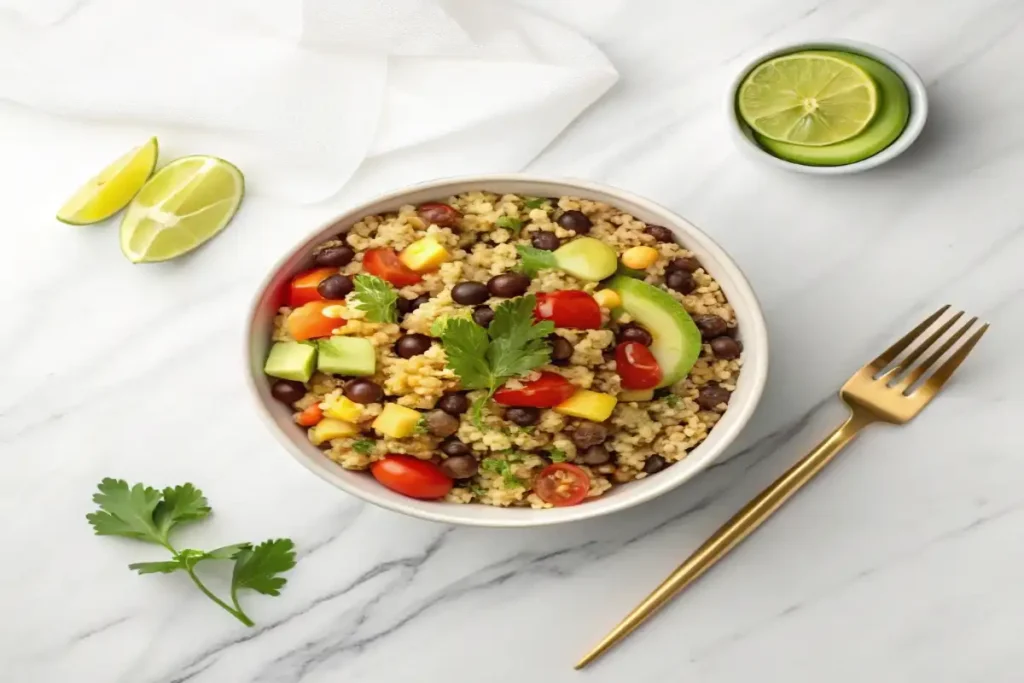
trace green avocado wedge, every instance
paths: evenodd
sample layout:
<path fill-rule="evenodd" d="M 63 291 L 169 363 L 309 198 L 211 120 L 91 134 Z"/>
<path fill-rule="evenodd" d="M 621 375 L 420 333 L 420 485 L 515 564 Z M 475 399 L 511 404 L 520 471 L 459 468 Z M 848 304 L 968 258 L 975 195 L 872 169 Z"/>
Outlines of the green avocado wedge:
<path fill-rule="evenodd" d="M 896 140 L 906 127 L 910 112 L 910 101 L 907 89 L 901 78 L 888 67 L 872 59 L 857 54 L 831 51 L 822 51 L 817 53 L 842 59 L 860 67 L 872 77 L 878 89 L 878 102 L 876 114 L 869 125 L 855 137 L 838 143 L 817 147 L 806 146 L 771 140 L 755 133 L 753 135 L 758 144 L 776 157 L 799 164 L 815 166 L 841 166 L 864 160 L 882 151 Z"/>
<path fill-rule="evenodd" d="M 608 288 L 618 293 L 622 301 L 621 308 L 648 331 L 653 339 L 650 349 L 664 374 L 658 388 L 672 385 L 686 377 L 701 352 L 701 335 L 695 324 L 683 306 L 666 291 L 635 278 L 619 275 L 608 281 Z"/>

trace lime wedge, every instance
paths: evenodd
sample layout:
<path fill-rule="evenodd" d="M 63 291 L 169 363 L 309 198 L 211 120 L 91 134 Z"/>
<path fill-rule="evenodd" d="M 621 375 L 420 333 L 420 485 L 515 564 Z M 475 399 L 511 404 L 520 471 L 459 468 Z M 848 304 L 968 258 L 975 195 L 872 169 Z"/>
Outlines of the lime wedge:
<path fill-rule="evenodd" d="M 749 74 L 740 87 L 737 104 L 740 114 L 747 124 L 759 134 L 773 140 L 809 146 L 824 146 L 853 138 L 866 128 L 875 115 L 878 104 L 878 95 L 875 83 L 866 71 L 856 64 L 836 56 L 817 53 L 796 53 L 775 58 L 760 64 Z"/>
<path fill-rule="evenodd" d="M 156 165 L 158 154 L 158 139 L 154 137 L 142 145 L 131 150 L 110 164 L 80 188 L 59 210 L 56 216 L 59 221 L 74 225 L 87 225 L 105 220 L 125 207 L 140 190 L 152 173 Z"/>
<path fill-rule="evenodd" d="M 244 179 L 242 173 L 232 164 L 222 159 L 208 156 L 190 156 L 176 159 L 156 173 L 145 185 L 128 208 L 120 226 L 120 241 L 123 254 L 134 263 L 158 262 L 171 259 L 191 251 L 211 239 L 227 225 L 235 214 L 244 194 Z"/>

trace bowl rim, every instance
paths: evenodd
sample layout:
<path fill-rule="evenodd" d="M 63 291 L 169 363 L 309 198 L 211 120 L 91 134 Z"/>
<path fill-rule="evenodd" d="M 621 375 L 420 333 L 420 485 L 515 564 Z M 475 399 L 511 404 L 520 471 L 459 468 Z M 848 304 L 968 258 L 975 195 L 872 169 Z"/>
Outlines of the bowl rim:
<path fill-rule="evenodd" d="M 527 528 L 575 522 L 611 514 L 652 500 L 683 484 L 708 468 L 730 447 L 749 421 L 760 402 L 768 376 L 769 360 L 767 328 L 761 305 L 743 272 L 722 247 L 706 233 L 675 212 L 653 201 L 616 187 L 581 179 L 521 173 L 445 177 L 410 185 L 388 193 L 374 196 L 363 202 L 345 209 L 304 236 L 272 265 L 250 301 L 245 327 L 244 350 L 246 385 L 262 420 L 289 454 L 307 469 L 346 493 L 383 508 L 413 517 L 442 523 L 494 528 Z M 405 195 L 456 185 L 474 185 L 485 191 L 488 184 L 517 182 L 560 185 L 583 193 L 604 194 L 642 207 L 645 211 L 672 217 L 672 226 L 711 255 L 720 271 L 727 271 L 734 291 L 744 302 L 744 311 L 749 319 L 743 331 L 745 365 L 743 379 L 750 391 L 742 403 L 730 406 L 732 423 L 715 427 L 726 432 L 713 448 L 701 454 L 698 464 L 669 477 L 662 476 L 659 484 L 603 502 L 555 509 L 563 514 L 522 517 L 512 514 L 504 518 L 466 518 L 444 511 L 453 508 L 463 509 L 469 506 L 444 503 L 433 509 L 423 509 L 413 505 L 422 501 L 374 494 L 351 486 L 338 473 L 316 461 L 278 424 L 257 384 L 261 375 L 255 372 L 252 342 L 260 314 L 260 305 L 277 276 L 293 258 L 337 224 L 365 214 L 374 205 L 399 202 Z"/>
<path fill-rule="evenodd" d="M 897 157 L 909 148 L 921 134 L 928 116 L 928 101 L 927 90 L 921 77 L 910 64 L 895 54 L 875 45 L 859 41 L 836 38 L 801 41 L 782 45 L 760 54 L 748 62 L 739 70 L 729 86 L 726 106 L 731 136 L 736 144 L 746 155 L 778 168 L 813 175 L 843 175 L 861 172 L 880 166 Z M 757 145 L 745 132 L 746 125 L 739 116 L 735 103 L 738 91 L 744 79 L 758 65 L 771 58 L 804 50 L 837 49 L 857 53 L 880 62 L 892 69 L 905 82 L 910 100 L 910 115 L 903 131 L 889 146 L 876 154 L 856 162 L 839 166 L 817 166 L 801 164 L 776 157 Z"/>

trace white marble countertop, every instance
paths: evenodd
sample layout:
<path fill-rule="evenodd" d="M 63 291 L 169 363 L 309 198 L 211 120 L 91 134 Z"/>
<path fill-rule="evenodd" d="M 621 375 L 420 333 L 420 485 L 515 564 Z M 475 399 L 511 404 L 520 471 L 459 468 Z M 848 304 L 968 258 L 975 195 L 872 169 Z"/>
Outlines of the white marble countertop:
<path fill-rule="evenodd" d="M 280 252 L 332 213 L 394 183 L 373 169 L 333 202 L 299 207 L 253 193 L 228 231 L 190 258 L 155 268 L 131 266 L 118 252 L 115 225 L 71 229 L 50 218 L 65 194 L 102 161 L 119 134 L 96 124 L 89 132 L 0 102 L 3 197 L 0 256 L 6 322 L 0 329 L 0 607 L 0 678 L 11 683 L 78 681 L 146 683 L 485 681 L 591 681 L 1004 682 L 1020 681 L 1024 550 L 1024 438 L 1011 427 L 1021 416 L 1024 366 L 1009 348 L 1024 332 L 1024 127 L 1024 3 L 1014 0 L 712 2 L 628 0 L 532 2 L 593 38 L 621 71 L 621 82 L 527 169 L 539 173 L 585 177 L 618 185 L 665 203 L 708 231 L 736 257 L 761 297 L 770 326 L 773 370 L 764 403 L 728 461 L 659 501 L 607 518 L 561 528 L 515 531 L 451 528 L 374 509 L 331 488 L 292 462 L 257 421 L 244 390 L 239 356 L 244 307 L 259 277 Z M 933 115 L 919 143 L 896 163 L 857 177 L 821 179 L 769 170 L 743 158 L 727 140 L 722 98 L 734 70 L 759 52 L 787 41 L 831 36 L 874 42 L 908 59 L 928 82 Z M 571 664 L 718 525 L 830 429 L 842 413 L 834 392 L 850 372 L 917 320 L 947 301 L 992 321 L 992 329 L 942 397 L 909 427 L 872 430 L 749 542 L 612 654 L 581 674 Z M 217 516 L 182 535 L 198 545 L 290 535 L 301 558 L 280 598 L 252 596 L 246 602 L 259 626 L 247 630 L 208 602 L 181 576 L 135 576 L 126 563 L 161 558 L 157 547 L 93 536 L 84 519 L 95 484 L 106 475 L 163 486 L 193 480 L 210 498 Z"/>

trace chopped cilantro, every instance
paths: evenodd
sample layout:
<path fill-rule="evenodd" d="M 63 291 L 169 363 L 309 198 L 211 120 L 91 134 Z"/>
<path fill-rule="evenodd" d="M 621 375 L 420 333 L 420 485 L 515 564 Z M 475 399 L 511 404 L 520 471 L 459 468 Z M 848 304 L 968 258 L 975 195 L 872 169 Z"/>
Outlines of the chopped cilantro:
<path fill-rule="evenodd" d="M 376 443 L 374 440 L 364 438 L 355 441 L 352 445 L 353 450 L 359 454 L 366 455 L 370 453 L 375 449 Z"/>
<path fill-rule="evenodd" d="M 525 222 L 515 217 L 507 216 L 500 216 L 495 220 L 497 227 L 508 229 L 514 236 L 518 236 Z"/>
<path fill-rule="evenodd" d="M 557 448 L 553 448 L 549 450 L 548 455 L 549 459 L 554 463 L 563 462 L 567 460 L 567 455 L 564 450 Z"/>

